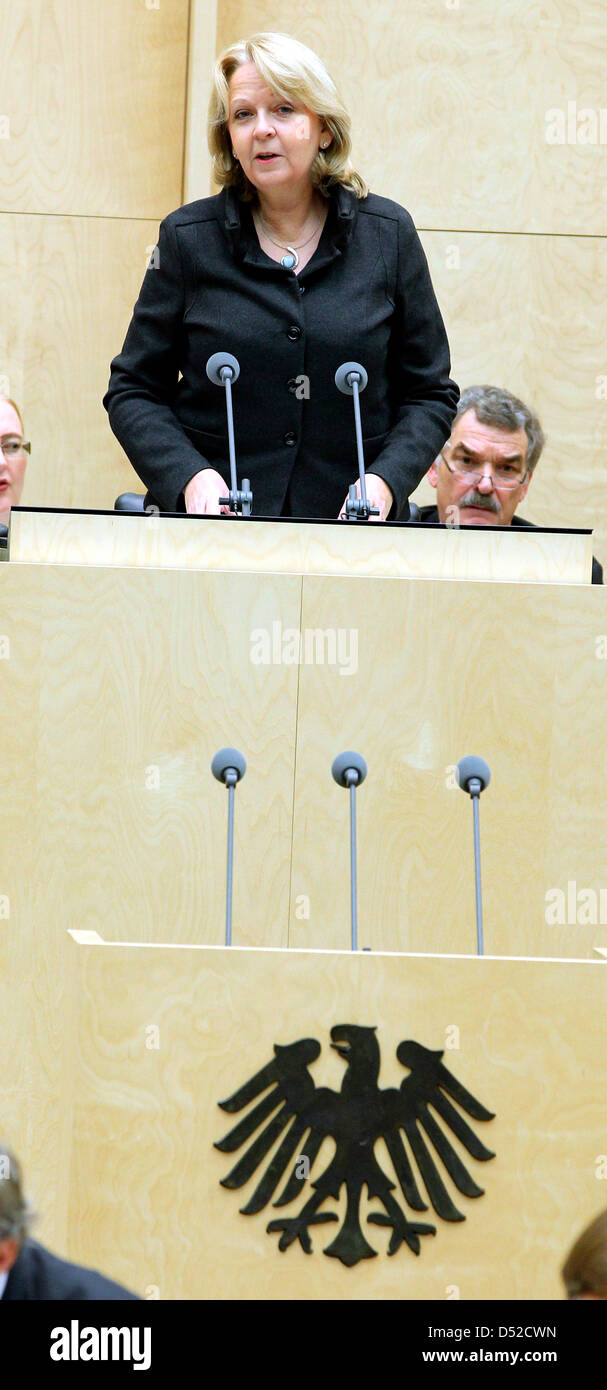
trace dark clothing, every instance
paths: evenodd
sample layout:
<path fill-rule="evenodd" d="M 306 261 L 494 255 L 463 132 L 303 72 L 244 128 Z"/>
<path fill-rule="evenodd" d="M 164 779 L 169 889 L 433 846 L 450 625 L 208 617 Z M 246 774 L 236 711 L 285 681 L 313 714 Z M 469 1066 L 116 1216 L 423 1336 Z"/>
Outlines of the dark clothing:
<path fill-rule="evenodd" d="M 449 348 L 421 243 L 408 213 L 394 201 L 372 194 L 361 200 L 338 184 L 331 192 L 328 212 L 318 247 L 300 275 L 285 270 L 261 251 L 249 206 L 230 189 L 178 209 L 161 222 L 158 245 L 148 267 L 121 354 L 113 361 L 105 403 L 113 430 L 156 504 L 164 511 L 184 510 L 183 488 L 199 469 L 212 465 L 229 484 L 225 391 L 207 379 L 206 362 L 219 349 L 236 355 L 241 375 L 232 388 L 238 477 L 251 479 L 256 514 L 335 518 L 358 471 L 352 397 L 337 391 L 334 372 L 345 361 L 360 362 L 369 374 L 361 405 L 366 470 L 381 475 L 396 498 L 390 519 L 408 519 L 407 500 L 447 438 L 460 392 L 450 378 Z"/>
<path fill-rule="evenodd" d="M 77 1300 L 135 1300 L 138 1296 L 94 1271 L 68 1262 L 59 1258 L 35 1241 L 28 1239 L 22 1248 L 9 1274 L 1 1301 L 20 1300 L 54 1301 Z"/>
<path fill-rule="evenodd" d="M 439 517 L 437 507 L 428 506 L 420 509 L 420 519 L 422 523 L 439 523 Z M 592 584 L 603 584 L 603 569 L 597 559 L 593 556 L 592 567 Z M 534 529 L 534 524 L 520 517 L 515 514 L 510 524 L 515 527 L 524 527 Z"/>

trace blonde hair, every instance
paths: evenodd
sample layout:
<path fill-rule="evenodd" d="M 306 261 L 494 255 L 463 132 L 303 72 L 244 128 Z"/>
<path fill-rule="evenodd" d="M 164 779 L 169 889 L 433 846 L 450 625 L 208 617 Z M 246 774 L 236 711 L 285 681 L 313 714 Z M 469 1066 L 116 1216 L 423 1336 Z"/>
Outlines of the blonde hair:
<path fill-rule="evenodd" d="M 575 1242 L 563 1266 L 562 1275 L 568 1296 L 574 1297 L 584 1293 L 592 1293 L 607 1299 L 607 1210 L 604 1210 L 588 1225 Z"/>
<path fill-rule="evenodd" d="M 310 174 L 312 185 L 327 198 L 330 185 L 340 184 L 356 193 L 359 198 L 365 197 L 370 189 L 351 164 L 351 119 L 324 64 L 315 52 L 289 35 L 275 32 L 263 32 L 227 47 L 215 62 L 213 87 L 208 114 L 208 143 L 213 162 L 214 179 L 221 186 L 234 186 L 243 201 L 251 201 L 257 192 L 233 155 L 228 129 L 230 79 L 237 68 L 248 62 L 254 63 L 265 83 L 281 97 L 300 102 L 324 121 L 332 137 L 332 142 L 326 151 L 320 151 L 313 161 Z"/>
<path fill-rule="evenodd" d="M 25 433 L 23 420 L 21 412 L 15 401 L 8 397 L 0 393 L 0 400 L 3 400 L 13 408 L 19 419 L 21 426 L 23 436 Z"/>

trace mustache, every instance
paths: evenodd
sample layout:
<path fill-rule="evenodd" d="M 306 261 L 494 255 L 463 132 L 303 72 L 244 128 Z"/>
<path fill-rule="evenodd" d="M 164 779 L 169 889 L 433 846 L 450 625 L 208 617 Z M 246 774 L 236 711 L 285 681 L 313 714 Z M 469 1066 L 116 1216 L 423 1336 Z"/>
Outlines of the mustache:
<path fill-rule="evenodd" d="M 473 489 L 462 497 L 459 501 L 458 505 L 460 509 L 472 508 L 479 509 L 484 509 L 495 514 L 499 513 L 500 509 L 500 505 L 494 497 L 481 494 Z"/>

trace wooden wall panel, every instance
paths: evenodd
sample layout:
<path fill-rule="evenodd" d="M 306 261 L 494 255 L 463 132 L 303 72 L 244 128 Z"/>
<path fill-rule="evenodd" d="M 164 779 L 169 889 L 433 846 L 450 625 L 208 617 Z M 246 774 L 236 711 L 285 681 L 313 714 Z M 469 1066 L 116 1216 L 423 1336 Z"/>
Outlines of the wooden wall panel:
<path fill-rule="evenodd" d="M 217 48 L 261 30 L 282 30 L 318 50 L 341 90 L 354 119 L 354 159 L 374 191 L 409 206 L 418 225 L 428 228 L 603 234 L 607 207 L 607 108 L 604 115 L 603 143 L 581 143 L 576 136 L 582 125 L 592 136 L 592 122 L 583 117 L 575 125 L 576 143 L 548 143 L 546 113 L 559 107 L 567 117 L 569 101 L 576 103 L 576 114 L 591 107 L 597 120 L 606 103 L 603 77 L 607 45 L 607 17 L 602 0 L 503 1 L 497 8 L 493 0 L 430 5 L 424 0 L 384 0 L 370 9 L 364 0 L 337 0 L 328 7 L 310 3 L 293 8 L 289 0 L 221 0 Z"/>
<path fill-rule="evenodd" d="M 8 137 L 0 140 L 0 211 L 154 218 L 163 216 L 181 202 L 188 37 L 188 0 L 103 0 L 102 5 L 84 0 L 14 0 L 2 6 L 0 17 L 0 49 L 3 58 L 0 79 L 0 114 L 8 118 Z"/>
<path fill-rule="evenodd" d="M 23 411 L 27 435 L 33 444 L 22 499 L 23 505 L 111 508 L 117 495 L 124 490 L 144 490 L 112 432 L 101 401 L 108 384 L 110 359 L 120 350 L 158 230 L 158 223 L 115 219 L 0 215 L 0 293 L 3 305 L 0 328 L 0 376 L 5 377 L 2 389 L 15 398 Z"/>
<path fill-rule="evenodd" d="M 461 388 L 485 382 L 508 388 L 532 406 L 538 413 L 548 440 L 520 514 L 540 525 L 592 527 L 594 554 L 607 566 L 607 368 L 605 356 L 605 325 L 607 314 L 607 242 L 602 238 L 470 235 L 433 232 L 421 235 L 451 345 L 453 374 Z M 413 496 L 420 503 L 435 503 L 435 492 L 426 481 Z"/>
<path fill-rule="evenodd" d="M 213 64 L 216 52 L 216 39 L 218 0 L 190 0 L 190 15 L 187 98 L 183 199 L 184 203 L 207 196 L 211 191 L 211 163 L 207 140 L 208 105 L 211 91 Z"/>

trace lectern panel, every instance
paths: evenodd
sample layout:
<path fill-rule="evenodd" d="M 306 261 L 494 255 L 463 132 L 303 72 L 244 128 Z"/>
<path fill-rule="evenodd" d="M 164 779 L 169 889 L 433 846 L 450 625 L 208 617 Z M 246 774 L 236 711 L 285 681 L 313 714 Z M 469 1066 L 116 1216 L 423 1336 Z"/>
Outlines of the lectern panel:
<path fill-rule="evenodd" d="M 212 948 L 80 947 L 70 944 L 77 956 L 73 1010 L 74 1090 L 58 1097 L 57 1111 L 69 1135 L 69 1216 L 64 1245 L 73 1259 L 99 1266 L 140 1292 L 166 1299 L 528 1299 L 559 1298 L 558 1272 L 567 1248 L 580 1228 L 602 1205 L 599 1156 L 604 1150 L 607 1055 L 603 1046 L 607 975 L 602 964 L 418 958 Z M 309 1038 L 307 1065 L 289 1052 L 291 1070 L 307 1075 L 310 1128 L 314 1126 L 314 1086 L 330 1088 L 323 1106 L 328 1136 L 291 1202 L 275 1207 L 288 1175 L 307 1149 L 302 1132 L 275 1192 L 251 1215 L 240 1214 L 274 1158 L 276 1175 L 282 1172 L 278 1129 L 241 1186 L 221 1186 L 259 1132 L 253 1124 L 223 1152 L 214 1146 L 268 1097 L 277 1078 L 266 1075 L 228 1112 L 218 1106 L 275 1059 L 274 1045 L 289 1046 Z M 399 1183 L 384 1139 L 382 1114 L 408 1115 L 406 1078 L 415 1075 L 418 1095 L 427 1095 L 429 1069 L 442 1065 L 440 1087 L 469 1129 L 454 1136 L 452 1107 L 431 1108 L 461 1167 L 445 1167 L 435 1123 L 418 1131 L 459 1219 L 439 1214 L 422 1175 L 423 1155 L 412 1128 L 401 1132 L 422 1206 L 414 1211 Z M 354 1144 L 364 1118 L 378 1170 L 390 1180 L 399 1219 L 384 1190 L 370 1199 L 365 1185 L 355 1199 L 357 1167 L 334 1128 L 338 1118 Z M 279 1231 L 267 1232 L 269 1222 L 295 1220 L 316 1189 L 318 1215 L 338 1219 L 308 1226 L 312 1253 L 305 1253 L 298 1239 L 281 1253 Z M 345 1190 L 350 1194 L 369 1253 L 344 1262 Z M 434 1227 L 435 1234 L 421 1232 L 418 1256 L 403 1242 L 391 1257 L 386 1250 L 399 1221 Z M 327 1195 L 322 1181 L 334 1154 L 341 1156 L 339 1195 Z M 336 1039 L 349 1035 L 350 1055 L 331 1048 L 331 1030 L 341 1025 Z M 40 1154 L 29 1165 L 33 1186 L 41 1192 Z M 363 1073 L 368 1087 L 364 1114 L 356 1100 Z M 462 1168 L 483 1195 L 462 1191 Z M 393 1225 L 373 1223 L 369 1215 L 389 1211 Z M 32 1102 L 22 1094 L 19 1115 L 24 1124 Z M 24 1025 L 9 1009 L 9 1020 L 18 1032 Z"/>
<path fill-rule="evenodd" d="M 352 747 L 365 757 L 370 772 L 357 795 L 359 944 L 376 949 L 471 951 L 476 950 L 472 807 L 455 783 L 455 765 L 464 754 L 477 753 L 489 763 L 493 778 L 480 803 L 486 951 L 498 955 L 592 957 L 594 945 L 607 945 L 607 747 L 604 730 L 607 689 L 607 659 L 600 659 L 599 633 L 607 631 L 605 591 L 559 589 L 558 606 L 549 587 L 377 581 L 370 585 L 312 577 L 304 579 L 302 631 L 325 633 L 324 659 L 301 666 L 293 842 L 292 901 L 304 905 L 291 915 L 290 944 L 301 947 L 346 946 L 349 932 L 349 815 L 347 794 L 330 779 L 334 755 Z"/>
<path fill-rule="evenodd" d="M 288 627 L 299 625 L 301 581 L 293 577 L 266 577 L 261 585 L 247 576 L 61 567 L 2 566 L 1 572 L 2 627 L 11 657 L 1 663 L 4 709 L 11 712 L 4 725 L 5 826 L 0 847 L 0 892 L 9 899 L 8 930 L 19 934 L 26 961 L 31 933 L 47 936 L 50 961 L 56 929 L 74 927 L 98 930 L 110 938 L 221 942 L 224 936 L 227 794 L 209 771 L 213 755 L 221 746 L 241 746 L 250 767 L 237 793 L 234 899 L 234 940 L 246 944 L 286 944 L 287 936 L 297 678 L 296 666 L 254 663 L 251 634 L 270 630 L 277 610 Z"/>
<path fill-rule="evenodd" d="M 244 752 L 249 768 L 237 794 L 233 940 L 238 944 L 347 948 L 349 940 L 348 796 L 331 780 L 331 760 L 348 747 L 367 758 L 370 773 L 358 797 L 359 945 L 373 948 L 473 953 L 476 945 L 471 804 L 455 787 L 454 764 L 471 751 L 487 759 L 493 779 L 480 804 L 486 950 L 492 954 L 592 958 L 595 946 L 607 946 L 607 771 L 604 716 L 607 687 L 607 614 L 604 590 L 593 587 L 553 587 L 335 578 L 10 564 L 0 567 L 5 814 L 0 849 L 0 908 L 27 964 L 32 932 L 46 941 L 50 966 L 56 929 L 79 926 L 115 939 L 221 943 L 224 931 L 227 796 L 209 772 L 215 750 L 233 744 Z"/>
<path fill-rule="evenodd" d="M 182 517 L 100 512 L 55 512 L 23 508 L 12 511 L 9 539 L 9 561 L 88 565 L 136 566 L 263 573 L 355 575 L 359 578 L 426 578 L 581 584 L 591 582 L 592 555 L 590 531 L 558 530 L 553 531 L 479 527 L 457 528 L 393 525 L 383 526 L 256 518 L 247 523 L 236 517 Z"/>

